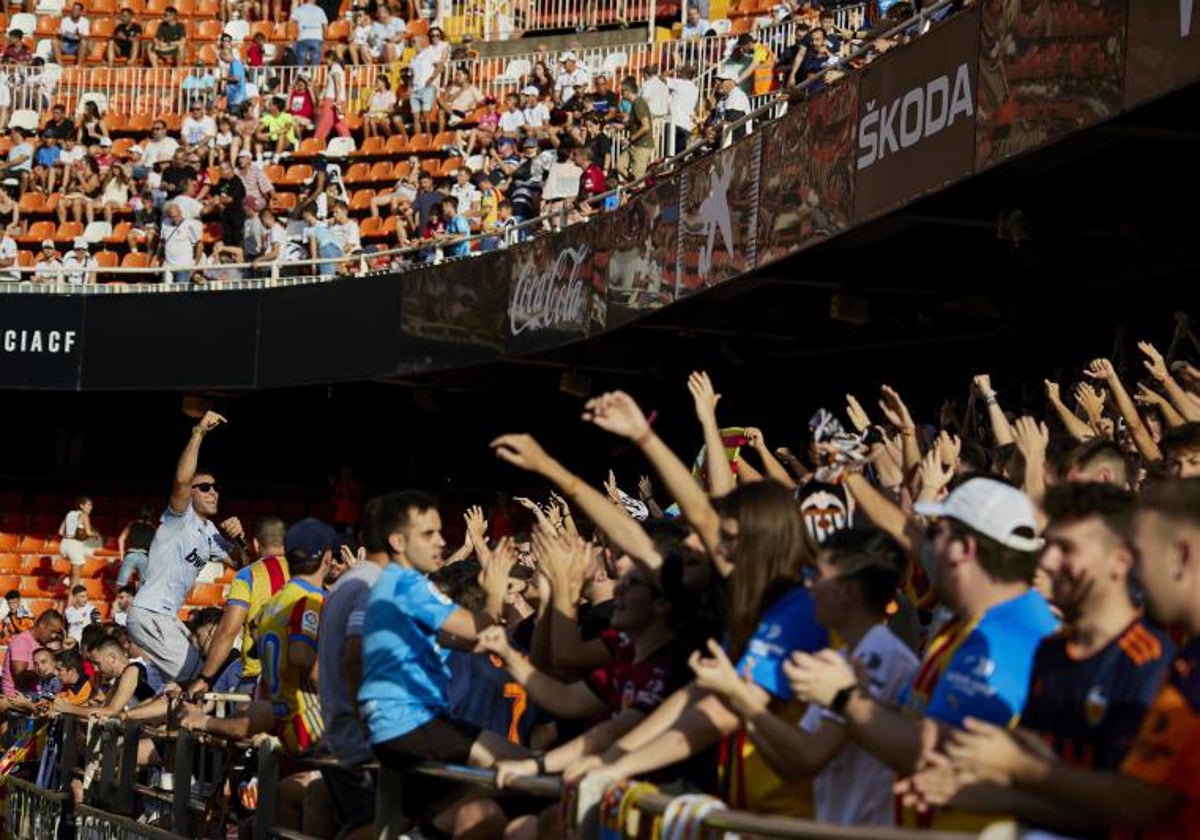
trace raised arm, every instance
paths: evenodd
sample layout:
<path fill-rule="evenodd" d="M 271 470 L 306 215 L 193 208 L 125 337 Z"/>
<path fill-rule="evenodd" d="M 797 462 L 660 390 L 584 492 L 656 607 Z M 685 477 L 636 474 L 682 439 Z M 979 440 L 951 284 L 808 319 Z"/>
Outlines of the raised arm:
<path fill-rule="evenodd" d="M 573 540 L 538 528 L 533 535 L 535 552 L 541 569 L 549 581 L 551 592 L 551 608 L 548 617 L 551 636 L 550 657 L 552 665 L 557 669 L 579 672 L 601 665 L 611 657 L 609 649 L 600 640 L 584 641 L 579 628 L 577 607 L 589 564 L 590 545 L 577 538 Z"/>
<path fill-rule="evenodd" d="M 1045 380 L 1045 388 L 1048 401 L 1068 433 L 1078 442 L 1082 443 L 1095 437 L 1095 433 L 1087 423 L 1079 419 L 1064 403 L 1061 398 L 1060 385 L 1056 382 Z"/>
<path fill-rule="evenodd" d="M 1031 417 L 1024 416 L 1017 419 L 1014 430 L 1015 442 L 1024 460 L 1024 490 L 1037 507 L 1041 508 L 1046 493 L 1046 478 L 1045 474 L 1046 454 L 1049 441 L 1049 432 L 1045 423 L 1036 421 Z"/>
<path fill-rule="evenodd" d="M 495 548 L 479 554 L 480 567 L 479 582 L 486 595 L 485 608 L 477 614 L 458 607 L 442 625 L 441 632 L 464 642 L 475 642 L 482 631 L 500 621 L 503 614 L 504 602 L 507 591 L 509 574 L 516 560 L 512 544 L 508 538 L 503 538 Z"/>
<path fill-rule="evenodd" d="M 535 439 L 528 435 L 509 434 L 493 440 L 491 446 L 497 456 L 511 464 L 542 476 L 559 487 L 565 496 L 575 502 L 587 516 L 618 548 L 636 561 L 656 571 L 662 564 L 662 559 L 654 546 L 654 542 L 638 523 L 623 510 L 616 507 L 602 494 L 573 474 L 545 452 Z"/>
<path fill-rule="evenodd" d="M 888 498 L 860 473 L 848 470 L 843 481 L 846 487 L 853 496 L 864 515 L 879 528 L 892 536 L 910 556 L 914 554 L 920 538 L 919 530 L 901 508 Z"/>
<path fill-rule="evenodd" d="M 181 514 L 187 510 L 191 500 L 191 484 L 196 472 L 198 457 L 202 442 L 206 435 L 218 426 L 227 422 L 223 416 L 209 410 L 195 426 L 177 464 L 169 506 L 174 513 Z"/>
<path fill-rule="evenodd" d="M 881 389 L 880 407 L 888 421 L 900 432 L 902 444 L 902 466 L 906 480 L 913 476 L 921 461 L 921 454 L 914 421 L 909 410 L 897 391 L 885 384 Z"/>
<path fill-rule="evenodd" d="M 997 392 L 993 389 L 989 374 L 979 374 L 974 377 L 973 384 L 980 397 L 984 400 L 986 406 L 993 439 L 996 446 L 1003 446 L 1014 443 L 1012 429 L 1003 411 L 998 402 Z"/>
<path fill-rule="evenodd" d="M 709 377 L 706 372 L 692 372 L 688 380 L 688 389 L 693 398 L 697 418 L 701 425 L 706 453 L 706 465 L 708 474 L 710 494 L 715 497 L 723 496 L 735 488 L 736 482 L 732 467 L 725 453 L 725 449 L 716 415 L 716 407 L 722 395 L 716 393 Z"/>
<path fill-rule="evenodd" d="M 1154 440 L 1110 361 L 1101 357 L 1093 360 L 1085 371 L 1086 376 L 1106 383 L 1119 413 L 1125 421 L 1138 452 L 1147 461 L 1161 461 L 1162 455 L 1157 444 Z"/>
<path fill-rule="evenodd" d="M 670 496 L 676 500 L 684 518 L 696 531 L 720 574 L 727 577 L 733 566 L 725 557 L 720 546 L 720 524 L 718 515 L 704 491 L 694 479 L 686 466 L 653 431 L 640 408 L 627 393 L 616 391 L 592 399 L 586 404 L 583 419 L 605 430 L 634 442 L 656 469 Z"/>
<path fill-rule="evenodd" d="M 761 460 L 767 475 L 772 479 L 790 488 L 796 488 L 796 482 L 791 475 L 775 456 L 766 444 L 761 430 L 754 427 L 746 429 L 747 441 L 759 456 Z"/>
<path fill-rule="evenodd" d="M 556 716 L 571 719 L 584 718 L 602 714 L 606 711 L 606 704 L 582 681 L 567 683 L 554 678 L 538 670 L 524 656 L 513 650 L 509 644 L 506 630 L 502 627 L 489 627 L 480 634 L 477 649 L 498 655 L 510 675 L 527 690 L 529 696 L 538 706 Z"/>
<path fill-rule="evenodd" d="M 1200 421 L 1200 408 L 1187 392 L 1172 375 L 1159 351 L 1150 342 L 1139 342 L 1138 347 L 1147 358 L 1143 362 L 1150 375 L 1161 384 L 1175 411 L 1186 422 Z"/>

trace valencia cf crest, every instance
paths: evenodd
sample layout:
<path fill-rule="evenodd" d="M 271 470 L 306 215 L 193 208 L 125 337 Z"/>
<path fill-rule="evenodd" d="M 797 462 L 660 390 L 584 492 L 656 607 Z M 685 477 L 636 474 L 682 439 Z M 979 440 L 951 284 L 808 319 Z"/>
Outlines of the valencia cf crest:
<path fill-rule="evenodd" d="M 1102 687 L 1097 685 L 1091 688 L 1085 698 L 1085 717 L 1090 727 L 1096 727 L 1102 722 L 1108 707 L 1108 699 L 1105 695 Z"/>

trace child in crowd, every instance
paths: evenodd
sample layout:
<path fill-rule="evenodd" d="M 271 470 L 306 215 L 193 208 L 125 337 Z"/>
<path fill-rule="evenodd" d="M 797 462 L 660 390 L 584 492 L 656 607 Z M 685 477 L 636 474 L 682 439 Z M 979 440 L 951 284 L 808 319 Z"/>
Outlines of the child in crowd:
<path fill-rule="evenodd" d="M 81 584 L 77 584 L 72 588 L 70 602 L 64 611 L 68 627 L 67 632 L 68 637 L 77 643 L 81 641 L 83 631 L 86 626 L 101 622 L 99 611 L 90 604 L 87 588 Z"/>
<path fill-rule="evenodd" d="M 14 589 L 7 592 L 5 596 L 6 608 L 6 614 L 0 626 L 0 642 L 6 643 L 11 638 L 33 626 L 34 620 L 30 611 L 21 600 L 19 591 Z"/>

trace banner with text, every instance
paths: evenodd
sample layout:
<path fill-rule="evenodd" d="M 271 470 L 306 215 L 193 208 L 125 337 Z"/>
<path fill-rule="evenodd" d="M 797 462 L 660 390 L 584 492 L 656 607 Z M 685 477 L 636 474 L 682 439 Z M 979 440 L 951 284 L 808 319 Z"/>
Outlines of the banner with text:
<path fill-rule="evenodd" d="M 78 387 L 81 363 L 84 355 L 83 334 L 85 297 L 73 295 L 30 295 L 4 294 L 0 301 L 0 387 L 23 389 L 74 389 Z"/>
<path fill-rule="evenodd" d="M 403 288 L 401 354 L 401 372 L 407 372 L 491 361 L 503 355 L 509 286 L 509 264 L 506 252 L 498 251 L 473 259 L 403 274 L 400 280 Z"/>
<path fill-rule="evenodd" d="M 1128 11 L 1127 64 L 1124 105 L 1131 107 L 1187 85 L 1200 79 L 1200 3 L 1191 0 L 1131 0 Z"/>
<path fill-rule="evenodd" d="M 721 284 L 755 267 L 756 263 L 761 135 L 756 133 L 717 153 L 696 161 L 684 171 L 680 191 L 680 206 L 677 299 Z"/>
<path fill-rule="evenodd" d="M 1092 0 L 1086 3 L 1063 0 L 1026 0 L 1022 2 L 991 2 L 984 4 L 981 25 L 976 168 L 981 170 L 1116 115 L 1122 108 L 1125 66 L 1126 0 Z"/>
<path fill-rule="evenodd" d="M 922 36 L 920 49 L 893 50 L 868 66 L 861 76 L 856 155 L 855 219 L 862 222 L 880 215 L 911 200 L 970 175 L 975 159 L 976 113 L 975 100 L 978 70 L 978 10 L 959 13 Z"/>
<path fill-rule="evenodd" d="M 679 221 L 679 182 L 677 178 L 660 181 L 643 193 L 633 197 L 615 212 L 606 216 L 607 228 L 599 227 L 595 238 L 597 279 L 607 288 L 608 324 L 611 328 L 674 302 L 677 268 Z"/>
<path fill-rule="evenodd" d="M 760 266 L 786 257 L 850 227 L 853 220 L 854 172 L 854 143 L 858 95 L 858 80 L 851 78 L 804 101 L 790 103 L 785 117 L 765 129 L 763 133 L 760 200 L 759 204 L 757 261 Z"/>
<path fill-rule="evenodd" d="M 525 352 L 553 347 L 603 331 L 606 323 L 606 300 L 604 286 L 598 286 L 594 262 L 593 230 L 599 226 L 590 222 L 576 225 L 554 234 L 540 234 L 537 238 L 509 250 L 508 328 L 505 343 L 506 352 Z"/>

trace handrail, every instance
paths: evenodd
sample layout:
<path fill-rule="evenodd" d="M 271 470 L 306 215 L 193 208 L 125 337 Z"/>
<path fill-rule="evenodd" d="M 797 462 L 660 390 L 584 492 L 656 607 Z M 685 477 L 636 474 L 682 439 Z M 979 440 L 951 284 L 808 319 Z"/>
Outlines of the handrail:
<path fill-rule="evenodd" d="M 564 207 L 521 222 L 506 230 L 467 234 L 379 251 L 364 252 L 338 257 L 269 263 L 269 277 L 199 285 L 169 282 L 170 275 L 207 270 L 263 270 L 250 263 L 233 263 L 204 266 L 159 266 L 152 268 L 97 267 L 87 273 L 111 275 L 157 275 L 168 283 L 143 283 L 114 288 L 97 284 L 31 283 L 23 280 L 16 284 L 0 284 L 0 291 L 23 293 L 67 293 L 158 292 L 168 290 L 180 292 L 235 290 L 328 281 L 321 275 L 280 276 L 281 267 L 343 266 L 358 261 L 357 277 L 376 273 L 366 270 L 364 261 L 408 256 L 431 250 L 442 250 L 466 243 L 496 241 L 505 249 L 514 234 L 556 223 L 566 227 L 570 211 Z M 792 87 L 783 88 L 768 95 L 769 101 L 732 123 L 721 127 L 719 148 L 724 146 L 733 133 L 796 94 L 806 92 L 835 72 L 846 72 L 849 62 L 866 55 L 873 43 L 923 23 L 936 13 L 954 4 L 959 0 L 939 0 L 935 4 L 914 14 L 904 21 L 866 40 L 846 58 Z M 622 199 L 673 170 L 698 152 L 711 151 L 709 142 L 702 137 L 674 155 L 653 164 L 642 177 L 585 200 L 575 207 L 602 207 L 615 197 L 619 204 Z M 4 270 L 22 275 L 36 275 L 37 267 L 15 266 Z M 466 255 L 443 257 L 442 262 L 467 259 L 482 252 L 473 252 Z M 413 268 L 425 267 L 427 263 L 399 267 L 401 272 Z M 588 215 L 578 223 L 588 223 L 593 216 Z"/>

